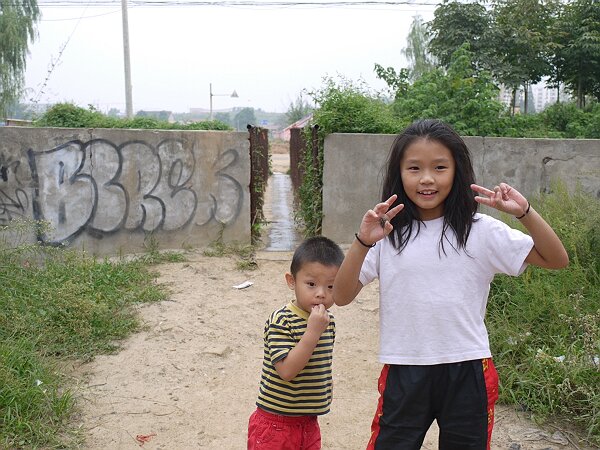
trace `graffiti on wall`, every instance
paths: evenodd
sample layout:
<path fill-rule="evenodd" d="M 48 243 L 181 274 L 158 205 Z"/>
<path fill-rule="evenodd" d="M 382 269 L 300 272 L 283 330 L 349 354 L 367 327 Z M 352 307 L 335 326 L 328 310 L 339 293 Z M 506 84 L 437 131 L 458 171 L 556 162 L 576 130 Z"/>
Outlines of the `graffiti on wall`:
<path fill-rule="evenodd" d="M 18 218 L 29 218 L 48 222 L 53 230 L 48 234 L 40 234 L 37 239 L 48 244 L 69 243 L 83 232 L 98 239 L 122 231 L 176 231 L 191 225 L 202 226 L 214 220 L 227 225 L 236 220 L 242 208 L 243 192 L 241 184 L 227 172 L 239 163 L 238 150 L 230 149 L 217 156 L 210 170 L 198 170 L 196 155 L 203 152 L 185 145 L 182 140 L 172 139 L 164 140 L 154 147 L 143 140 L 131 140 L 118 145 L 106 139 L 95 139 L 88 141 L 72 140 L 49 150 L 39 151 L 29 150 L 22 160 L 12 160 L 0 153 L 0 225 Z"/>
<path fill-rule="evenodd" d="M 29 208 L 29 198 L 25 190 L 20 187 L 16 187 L 11 190 L 8 187 L 9 177 L 12 173 L 19 186 L 23 184 L 17 178 L 21 161 L 13 160 L 0 153 L 0 225 L 4 224 L 15 219 L 22 219 L 26 218 L 26 213 Z"/>

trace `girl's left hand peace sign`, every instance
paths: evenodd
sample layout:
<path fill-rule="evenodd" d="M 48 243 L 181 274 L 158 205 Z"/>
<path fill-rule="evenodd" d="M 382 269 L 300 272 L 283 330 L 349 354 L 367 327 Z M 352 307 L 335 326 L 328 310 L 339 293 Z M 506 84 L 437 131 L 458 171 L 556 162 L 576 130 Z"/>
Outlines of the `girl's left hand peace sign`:
<path fill-rule="evenodd" d="M 404 208 L 404 204 L 399 204 L 392 208 L 392 206 L 397 199 L 397 195 L 395 193 L 384 202 L 378 203 L 374 208 L 367 211 L 363 217 L 359 231 L 361 238 L 367 245 L 371 245 L 387 236 L 393 229 L 393 225 L 389 222 Z"/>
<path fill-rule="evenodd" d="M 523 215 L 526 211 L 529 205 L 527 199 L 518 191 L 505 183 L 501 183 L 497 186 L 495 186 L 493 191 L 481 186 L 474 184 L 471 185 L 471 189 L 479 194 L 475 199 L 478 203 L 483 204 L 504 212 L 518 217 Z"/>

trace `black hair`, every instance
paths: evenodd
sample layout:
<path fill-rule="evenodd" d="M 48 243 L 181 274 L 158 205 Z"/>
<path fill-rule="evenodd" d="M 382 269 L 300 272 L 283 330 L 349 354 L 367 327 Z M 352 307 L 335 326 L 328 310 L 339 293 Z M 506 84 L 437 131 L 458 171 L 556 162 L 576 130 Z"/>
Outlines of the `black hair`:
<path fill-rule="evenodd" d="M 401 252 L 410 239 L 416 226 L 415 236 L 418 234 L 422 223 L 416 206 L 409 198 L 404 189 L 400 173 L 401 162 L 407 148 L 416 140 L 425 139 L 436 141 L 449 149 L 455 162 L 455 174 L 451 190 L 444 202 L 444 220 L 440 242 L 441 248 L 444 252 L 444 239 L 449 242 L 445 232 L 450 228 L 455 232 L 458 248 L 465 248 L 478 205 L 475 199 L 475 195 L 470 186 L 475 180 L 470 153 L 463 139 L 447 124 L 439 120 L 426 119 L 415 121 L 396 137 L 391 147 L 386 166 L 382 190 L 382 202 L 387 200 L 392 194 L 397 194 L 397 199 L 393 206 L 403 203 L 405 208 L 391 220 L 394 229 L 389 238 L 394 246 Z"/>
<path fill-rule="evenodd" d="M 297 273 L 305 264 L 315 262 L 319 263 L 325 266 L 340 266 L 344 258 L 344 254 L 340 247 L 333 241 L 323 236 L 316 236 L 307 239 L 301 243 L 295 251 L 292 260 L 290 270 L 291 274 L 295 277 Z"/>

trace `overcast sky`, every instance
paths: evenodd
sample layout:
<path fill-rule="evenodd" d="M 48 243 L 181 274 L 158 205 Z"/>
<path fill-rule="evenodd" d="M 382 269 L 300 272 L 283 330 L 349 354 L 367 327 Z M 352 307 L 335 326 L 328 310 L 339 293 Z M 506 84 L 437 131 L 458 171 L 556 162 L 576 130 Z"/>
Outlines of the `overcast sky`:
<path fill-rule="evenodd" d="M 426 21 L 433 17 L 434 6 L 418 5 L 321 7 L 201 6 L 180 5 L 187 0 L 166 0 L 167 6 L 137 6 L 130 4 L 128 9 L 133 103 L 133 110 L 170 110 L 174 112 L 189 112 L 190 108 L 209 108 L 209 84 L 213 83 L 213 111 L 234 107 L 252 107 L 271 112 L 285 112 L 303 89 L 319 89 L 325 76 L 338 77 L 339 73 L 352 81 L 362 79 L 376 90 L 385 86 L 373 73 L 374 63 L 399 68 L 406 65 L 401 53 L 406 44 L 406 36 L 414 16 L 418 14 Z M 38 38 L 30 47 L 26 76 L 27 100 L 34 99 L 41 103 L 69 101 L 81 106 L 92 104 L 105 113 L 112 107 L 125 111 L 124 67 L 121 5 L 117 0 L 112 7 L 85 6 L 87 1 L 60 7 L 50 5 L 51 0 L 39 0 L 42 13 Z M 239 98 L 229 98 L 234 89 Z"/>

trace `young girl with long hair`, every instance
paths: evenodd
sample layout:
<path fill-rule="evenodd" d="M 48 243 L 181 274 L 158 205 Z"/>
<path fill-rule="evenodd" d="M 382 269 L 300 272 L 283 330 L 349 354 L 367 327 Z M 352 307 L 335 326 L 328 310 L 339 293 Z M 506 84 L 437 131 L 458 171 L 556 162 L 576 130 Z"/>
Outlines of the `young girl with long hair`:
<path fill-rule="evenodd" d="M 568 255 L 556 234 L 520 192 L 505 183 L 498 184 L 493 190 L 476 185 L 469 150 L 459 135 L 449 125 L 437 120 L 422 120 L 412 124 L 395 139 L 389 154 L 383 185 L 381 202 L 364 214 L 358 232 L 337 274 L 334 285 L 334 302 L 341 306 L 351 303 L 365 284 L 379 278 L 380 316 L 380 362 L 384 364 L 378 383 L 380 396 L 367 449 L 419 450 L 432 421 L 436 420 L 440 429 L 439 448 L 446 450 L 490 449 L 494 404 L 498 397 L 498 377 L 492 361 L 484 319 L 490 284 L 495 274 L 520 275 L 529 264 L 551 269 L 564 268 L 568 263 Z M 530 234 L 523 233 L 488 215 L 477 213 L 479 203 L 516 216 Z"/>

